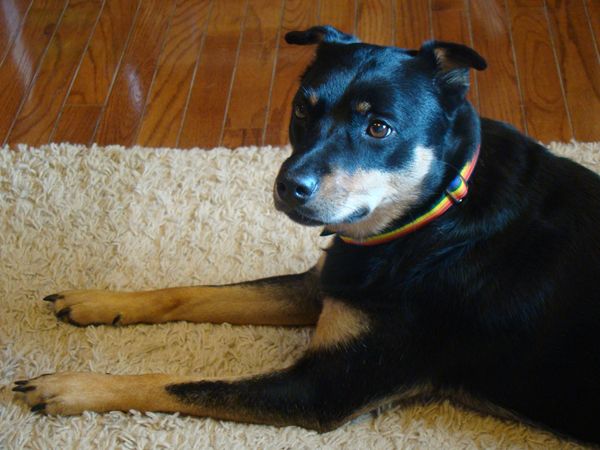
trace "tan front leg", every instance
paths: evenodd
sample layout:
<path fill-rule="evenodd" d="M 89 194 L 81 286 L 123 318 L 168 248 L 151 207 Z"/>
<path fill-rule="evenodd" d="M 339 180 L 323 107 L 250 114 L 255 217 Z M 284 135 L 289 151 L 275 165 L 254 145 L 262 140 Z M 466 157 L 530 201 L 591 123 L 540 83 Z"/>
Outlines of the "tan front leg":
<path fill-rule="evenodd" d="M 80 372 L 64 372 L 53 374 L 45 375 L 29 380 L 15 381 L 16 386 L 13 390 L 24 394 L 24 399 L 34 412 L 43 412 L 54 415 L 75 415 L 87 411 L 105 412 L 112 411 L 127 411 L 131 409 L 142 411 L 155 411 L 192 413 L 189 409 L 174 397 L 168 395 L 164 388 L 167 384 L 194 381 L 191 377 L 158 374 L 136 375 L 114 375 Z"/>
<path fill-rule="evenodd" d="M 207 286 L 172 288 L 141 292 L 119 292 L 92 290 L 66 291 L 48 296 L 44 299 L 52 303 L 57 316 L 76 325 L 106 324 L 158 323 L 182 320 L 194 322 L 276 325 L 310 325 L 316 323 L 321 308 L 317 277 L 316 273 L 310 271 L 303 274 L 278 277 L 226 286 Z"/>

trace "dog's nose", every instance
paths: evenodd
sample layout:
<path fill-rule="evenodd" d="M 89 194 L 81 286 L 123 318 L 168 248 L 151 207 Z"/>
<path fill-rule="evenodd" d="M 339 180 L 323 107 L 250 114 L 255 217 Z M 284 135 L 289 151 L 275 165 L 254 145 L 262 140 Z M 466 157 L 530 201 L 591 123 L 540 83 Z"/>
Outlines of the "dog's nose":
<path fill-rule="evenodd" d="M 307 203 L 317 190 L 318 182 L 317 177 L 304 174 L 289 177 L 287 176 L 281 177 L 276 184 L 277 193 L 281 200 L 290 206 L 298 206 Z"/>

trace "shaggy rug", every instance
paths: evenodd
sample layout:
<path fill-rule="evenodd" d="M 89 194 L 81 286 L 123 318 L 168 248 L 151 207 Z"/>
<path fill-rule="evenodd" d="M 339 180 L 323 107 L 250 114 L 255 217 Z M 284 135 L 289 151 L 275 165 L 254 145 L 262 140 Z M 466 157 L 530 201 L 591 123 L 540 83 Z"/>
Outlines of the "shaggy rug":
<path fill-rule="evenodd" d="M 11 381 L 48 372 L 71 370 L 137 374 L 146 372 L 195 373 L 199 377 L 258 373 L 289 365 L 304 351 L 310 335 L 310 329 L 177 323 L 120 327 L 96 326 L 79 328 L 57 321 L 42 297 L 55 291 L 78 288 L 145 289 L 183 285 L 236 282 L 261 277 L 304 271 L 314 264 L 327 239 L 318 237 L 319 230 L 298 226 L 272 208 L 271 187 L 278 167 L 289 152 L 286 148 L 256 148 L 200 150 L 126 149 L 117 146 L 84 148 L 65 144 L 0 152 L 0 448 L 70 449 L 123 448 L 225 448 L 273 449 L 332 448 L 576 448 L 574 444 L 517 423 L 482 416 L 442 402 L 391 409 L 363 417 L 332 432 L 321 434 L 295 427 L 279 428 L 157 413 L 88 413 L 75 417 L 50 417 L 35 415 L 10 391 Z M 552 149 L 600 172 L 600 144 L 572 144 L 553 145 Z"/>

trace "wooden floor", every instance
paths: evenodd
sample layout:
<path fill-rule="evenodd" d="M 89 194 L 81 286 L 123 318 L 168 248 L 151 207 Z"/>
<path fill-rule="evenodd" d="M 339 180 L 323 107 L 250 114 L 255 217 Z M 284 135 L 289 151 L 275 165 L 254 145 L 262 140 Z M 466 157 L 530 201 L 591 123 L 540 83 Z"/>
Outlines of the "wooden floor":
<path fill-rule="evenodd" d="M 283 40 L 285 32 L 321 23 L 330 23 L 369 42 L 413 48 L 430 38 L 462 42 L 474 47 L 488 59 L 489 69 L 474 77 L 470 99 L 483 115 L 507 121 L 543 141 L 576 139 L 583 141 L 600 140 L 600 0 L 184 0 L 0 0 L 0 143 L 25 143 L 33 145 L 63 141 L 86 143 L 182 147 L 202 147 L 277 144 L 287 144 L 287 125 L 291 100 L 300 73 L 311 58 L 313 48 L 287 46 Z"/>

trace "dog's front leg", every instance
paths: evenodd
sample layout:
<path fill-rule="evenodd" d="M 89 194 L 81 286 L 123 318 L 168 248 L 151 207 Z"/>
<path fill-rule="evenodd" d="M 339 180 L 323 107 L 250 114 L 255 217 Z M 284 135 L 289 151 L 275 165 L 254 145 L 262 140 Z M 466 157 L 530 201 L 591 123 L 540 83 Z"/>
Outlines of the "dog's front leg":
<path fill-rule="evenodd" d="M 27 381 L 18 381 L 15 390 L 24 394 L 26 401 L 34 412 L 64 415 L 80 414 L 84 411 L 104 412 L 137 410 L 141 411 L 176 412 L 198 416 L 243 422 L 276 425 L 280 426 L 295 425 L 322 431 L 336 427 L 355 415 L 377 406 L 368 390 L 370 384 L 358 379 L 363 373 L 358 374 L 356 379 L 349 380 L 347 371 L 352 364 L 341 359 L 341 355 L 323 355 L 318 356 L 312 355 L 289 369 L 265 375 L 235 380 L 200 380 L 196 377 L 177 376 L 160 374 L 134 375 L 114 375 L 76 372 L 68 372 L 46 375 Z M 345 367 L 345 371 L 340 372 L 336 367 Z"/>
<path fill-rule="evenodd" d="M 317 271 L 314 269 L 303 274 L 282 276 L 224 286 L 203 286 L 172 288 L 139 292 L 122 292 L 95 290 L 66 291 L 48 296 L 44 299 L 52 303 L 57 316 L 75 325 L 108 324 L 161 323 L 171 321 L 180 321 L 243 324 L 272 325 L 312 325 L 316 323 L 321 307 L 321 294 L 319 288 Z"/>
<path fill-rule="evenodd" d="M 239 380 L 199 380 L 198 378 L 157 374 L 127 376 L 72 372 L 45 375 L 29 381 L 18 381 L 15 390 L 24 392 L 26 402 L 31 406 L 33 411 L 51 414 L 72 415 L 88 411 L 100 412 L 137 410 L 142 411 L 177 412 L 193 415 L 244 422 L 280 425 L 295 424 L 311 428 L 318 428 L 320 423 L 317 416 L 316 387 L 312 379 L 297 369 L 293 369 L 258 377 Z"/>
<path fill-rule="evenodd" d="M 380 373 L 378 347 L 369 343 L 370 336 L 377 334 L 366 313 L 338 301 L 327 299 L 308 351 L 298 362 L 289 368 L 268 374 L 253 377 L 225 380 L 202 380 L 192 376 L 178 376 L 159 374 L 137 375 L 112 375 L 69 372 L 46 375 L 30 380 L 17 381 L 14 390 L 24 394 L 26 401 L 34 411 L 65 415 L 78 414 L 86 410 L 101 412 L 117 410 L 124 411 L 129 410 L 175 412 L 245 422 L 279 425 L 296 425 L 323 431 L 332 428 L 357 415 L 390 400 L 392 394 L 400 395 L 410 390 L 396 390 L 397 382 L 392 376 Z"/>

